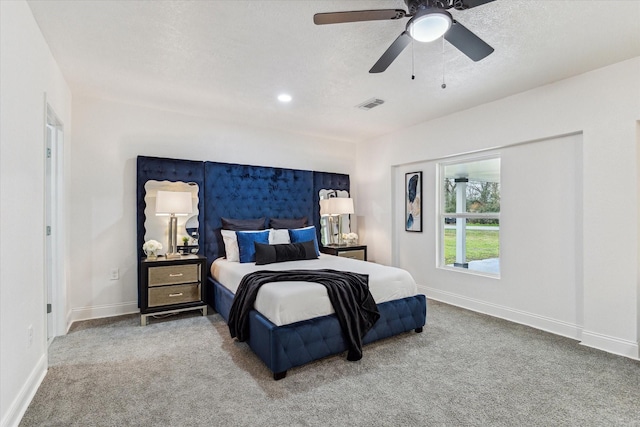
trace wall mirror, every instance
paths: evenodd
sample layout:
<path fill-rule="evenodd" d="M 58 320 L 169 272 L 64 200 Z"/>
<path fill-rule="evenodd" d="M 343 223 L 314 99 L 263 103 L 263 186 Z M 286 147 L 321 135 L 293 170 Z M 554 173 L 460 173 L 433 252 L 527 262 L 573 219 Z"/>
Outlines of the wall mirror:
<path fill-rule="evenodd" d="M 186 192 L 191 193 L 192 212 L 185 216 L 177 216 L 177 249 L 178 253 L 189 254 L 197 254 L 199 247 L 198 241 L 199 237 L 198 207 L 199 199 L 198 195 L 199 187 L 196 183 L 190 182 L 178 182 L 149 180 L 145 184 L 145 208 L 144 212 L 145 218 L 145 232 L 144 241 L 152 240 L 156 240 L 161 243 L 163 247 L 158 253 L 158 255 L 165 255 L 169 246 L 169 228 L 168 226 L 169 216 L 156 216 L 156 200 L 158 191 Z"/>
<path fill-rule="evenodd" d="M 344 190 L 322 189 L 319 191 L 319 195 L 321 210 L 321 216 L 320 220 L 321 230 L 321 238 L 323 246 L 339 244 L 341 241 L 340 234 L 350 233 L 350 214 L 336 215 L 332 212 L 327 212 L 323 201 L 332 198 L 350 198 L 348 191 Z M 341 224 L 342 230 L 340 230 L 340 222 Z"/>

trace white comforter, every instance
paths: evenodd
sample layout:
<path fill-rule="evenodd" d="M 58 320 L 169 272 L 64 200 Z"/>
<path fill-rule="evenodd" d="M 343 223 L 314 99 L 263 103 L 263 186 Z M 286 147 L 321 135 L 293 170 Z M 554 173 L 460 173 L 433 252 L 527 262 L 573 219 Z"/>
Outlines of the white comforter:
<path fill-rule="evenodd" d="M 321 254 L 320 259 L 279 263 L 257 266 L 253 263 L 230 262 L 223 258 L 218 259 L 212 263 L 211 270 L 212 277 L 234 293 L 243 277 L 250 272 L 261 270 L 330 269 L 368 274 L 370 291 L 376 303 L 384 302 L 416 295 L 417 289 L 415 281 L 407 271 L 393 267 L 341 257 Z M 325 287 L 317 283 L 305 282 L 279 282 L 266 284 L 261 287 L 256 299 L 255 308 L 272 322 L 279 326 L 334 313 Z"/>

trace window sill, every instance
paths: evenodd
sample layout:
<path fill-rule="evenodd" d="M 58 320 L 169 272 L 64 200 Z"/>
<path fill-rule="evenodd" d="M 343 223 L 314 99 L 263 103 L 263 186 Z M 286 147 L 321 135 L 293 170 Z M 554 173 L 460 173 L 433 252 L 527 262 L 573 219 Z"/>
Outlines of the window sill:
<path fill-rule="evenodd" d="M 463 274 L 478 276 L 485 277 L 493 279 L 500 279 L 501 277 L 499 272 L 495 273 L 486 271 L 457 267 L 450 265 L 440 266 L 436 268 L 443 270 L 450 271 Z"/>

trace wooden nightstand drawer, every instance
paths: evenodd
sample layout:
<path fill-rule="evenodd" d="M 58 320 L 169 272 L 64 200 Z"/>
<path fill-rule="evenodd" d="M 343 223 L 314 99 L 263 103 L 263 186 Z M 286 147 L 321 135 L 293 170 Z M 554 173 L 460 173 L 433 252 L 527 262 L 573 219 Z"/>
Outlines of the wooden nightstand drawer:
<path fill-rule="evenodd" d="M 185 265 L 177 265 L 153 267 L 149 268 L 148 277 L 148 286 L 152 287 L 157 286 L 175 284 L 196 282 L 200 281 L 199 271 L 200 271 L 199 265 L 195 264 L 187 264 Z"/>
<path fill-rule="evenodd" d="M 184 255 L 179 258 L 169 259 L 162 257 L 152 260 L 144 259 L 140 260 L 138 281 L 139 291 L 139 304 L 141 316 L 141 325 L 145 327 L 149 316 L 154 316 L 159 314 L 174 313 L 195 309 L 202 310 L 203 315 L 207 314 L 206 288 L 203 282 L 205 275 L 206 258 L 198 255 Z"/>
<path fill-rule="evenodd" d="M 365 251 L 362 249 L 358 250 L 354 250 L 344 251 L 338 252 L 338 256 L 342 257 L 355 259 L 362 260 L 362 261 L 366 260 L 365 255 Z"/>
<path fill-rule="evenodd" d="M 200 301 L 201 298 L 200 283 L 194 283 L 190 284 L 167 286 L 150 288 L 148 291 L 148 306 L 153 307 L 183 303 L 188 302 Z"/>

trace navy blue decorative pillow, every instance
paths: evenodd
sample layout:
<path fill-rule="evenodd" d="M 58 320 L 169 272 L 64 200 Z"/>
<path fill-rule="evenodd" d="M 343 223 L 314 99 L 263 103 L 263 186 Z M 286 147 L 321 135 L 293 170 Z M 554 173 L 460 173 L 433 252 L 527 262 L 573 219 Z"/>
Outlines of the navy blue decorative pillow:
<path fill-rule="evenodd" d="M 290 229 L 289 232 L 291 243 L 296 243 L 300 242 L 313 241 L 317 257 L 320 255 L 316 235 L 316 231 L 315 226 L 310 226 L 304 228 L 294 229 Z"/>
<path fill-rule="evenodd" d="M 255 262 L 255 242 L 266 244 L 268 244 L 269 238 L 269 230 L 258 232 L 236 231 L 239 250 L 239 262 L 242 263 Z"/>
<path fill-rule="evenodd" d="M 307 224 L 307 216 L 301 218 L 285 219 L 275 218 L 271 218 L 269 223 L 269 227 L 275 229 L 295 229 L 305 227 Z"/>
<path fill-rule="evenodd" d="M 283 244 L 267 245 L 255 242 L 255 259 L 256 265 L 262 265 L 290 261 L 316 259 L 318 258 L 313 241 L 306 241 L 297 243 Z"/>
<path fill-rule="evenodd" d="M 222 225 L 222 229 L 227 230 L 239 231 L 256 230 L 264 230 L 266 217 L 259 218 L 255 219 L 234 219 L 221 217 Z"/>

